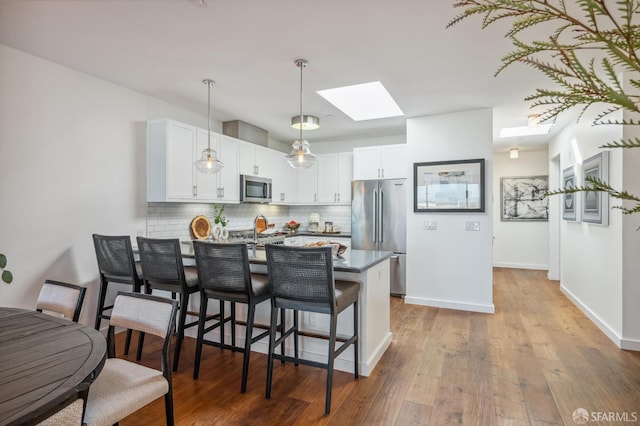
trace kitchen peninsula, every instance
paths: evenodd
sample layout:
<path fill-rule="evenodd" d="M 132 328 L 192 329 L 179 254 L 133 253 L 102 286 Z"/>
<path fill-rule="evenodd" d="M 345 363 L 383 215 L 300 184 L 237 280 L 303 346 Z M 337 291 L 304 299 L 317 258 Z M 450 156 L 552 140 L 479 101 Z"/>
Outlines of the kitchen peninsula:
<path fill-rule="evenodd" d="M 391 252 L 349 249 L 342 257 L 334 259 L 334 278 L 361 282 L 360 300 L 360 340 L 359 344 L 360 356 L 359 369 L 362 376 L 369 376 L 391 342 L 390 319 L 390 262 Z M 326 341 L 300 336 L 300 353 L 303 358 L 318 360 L 326 359 Z M 329 319 L 326 315 L 304 312 L 300 318 L 300 328 L 311 333 L 328 334 Z M 248 250 L 252 272 L 266 274 L 266 254 L 264 250 Z M 339 316 L 337 332 L 338 336 L 351 335 L 353 330 L 353 314 L 350 307 Z M 349 372 L 353 372 L 353 350 L 349 348 L 335 360 L 335 369 Z M 261 303 L 256 311 L 256 323 L 269 324 L 269 308 Z M 183 244 L 182 253 L 186 264 L 194 261 L 192 244 Z M 267 342 L 261 341 L 251 347 L 260 352 L 267 353 Z M 246 312 L 238 312 L 239 316 L 245 318 Z M 239 311 L 244 307 L 238 307 Z"/>

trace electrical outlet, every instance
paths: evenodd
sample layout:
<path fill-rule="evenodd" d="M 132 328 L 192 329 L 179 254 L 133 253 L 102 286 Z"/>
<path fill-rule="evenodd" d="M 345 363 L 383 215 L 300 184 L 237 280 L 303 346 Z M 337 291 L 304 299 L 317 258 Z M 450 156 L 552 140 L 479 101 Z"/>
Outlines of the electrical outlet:
<path fill-rule="evenodd" d="M 424 221 L 423 228 L 423 230 L 437 230 L 437 221 Z"/>
<path fill-rule="evenodd" d="M 480 222 L 478 221 L 467 221 L 465 225 L 465 230 L 468 231 L 479 231 L 480 229 Z"/>

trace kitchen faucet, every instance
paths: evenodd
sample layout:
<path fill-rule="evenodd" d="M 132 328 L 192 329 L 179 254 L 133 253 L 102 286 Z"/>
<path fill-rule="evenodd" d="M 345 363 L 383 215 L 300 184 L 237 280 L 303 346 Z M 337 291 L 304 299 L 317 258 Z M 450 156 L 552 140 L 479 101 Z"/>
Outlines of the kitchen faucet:
<path fill-rule="evenodd" d="M 268 221 L 266 217 L 262 214 L 258 214 L 255 218 L 254 221 L 253 236 L 254 244 L 254 248 L 258 241 L 257 224 L 259 219 L 262 218 L 264 221 L 264 225 L 266 230 L 268 227 Z"/>

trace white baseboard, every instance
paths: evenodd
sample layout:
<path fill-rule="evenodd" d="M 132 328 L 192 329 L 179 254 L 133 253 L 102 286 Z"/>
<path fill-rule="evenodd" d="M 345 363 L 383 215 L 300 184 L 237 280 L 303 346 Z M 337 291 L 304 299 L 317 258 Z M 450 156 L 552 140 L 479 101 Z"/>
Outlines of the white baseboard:
<path fill-rule="evenodd" d="M 560 288 L 563 293 L 591 320 L 601 331 L 621 349 L 629 350 L 640 351 L 640 340 L 626 339 L 622 337 L 603 320 L 582 302 L 569 290 L 565 287 L 561 285 Z"/>
<path fill-rule="evenodd" d="M 534 264 L 515 263 L 501 262 L 494 262 L 493 267 L 507 268 L 518 269 L 541 270 L 547 270 L 549 269 L 548 265 Z"/>
<path fill-rule="evenodd" d="M 426 306 L 459 310 L 483 313 L 495 313 L 495 308 L 493 304 L 488 305 L 467 303 L 462 302 L 431 299 L 414 297 L 410 296 L 405 296 L 404 303 Z"/>

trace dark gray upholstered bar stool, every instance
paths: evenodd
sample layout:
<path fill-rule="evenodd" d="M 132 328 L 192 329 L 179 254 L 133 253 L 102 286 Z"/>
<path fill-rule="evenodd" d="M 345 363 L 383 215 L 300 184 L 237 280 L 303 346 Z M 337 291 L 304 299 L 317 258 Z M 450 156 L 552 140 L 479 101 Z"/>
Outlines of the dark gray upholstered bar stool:
<path fill-rule="evenodd" d="M 110 319 L 110 316 L 104 312 L 112 309 L 113 305 L 105 306 L 105 300 L 109 283 L 117 283 L 131 285 L 133 292 L 140 293 L 142 286 L 142 272 L 140 264 L 135 262 L 130 238 L 128 235 L 122 236 L 110 236 L 93 234 L 93 238 L 100 278 L 99 296 L 95 319 L 95 326 L 96 330 L 100 329 L 101 319 Z M 124 353 L 128 355 L 132 331 L 127 330 Z"/>
<path fill-rule="evenodd" d="M 254 337 L 253 332 L 256 305 L 271 298 L 268 286 L 267 276 L 262 274 L 251 274 L 248 256 L 247 245 L 243 243 L 233 244 L 229 243 L 217 244 L 199 241 L 193 242 L 200 287 L 200 321 L 198 333 L 194 369 L 194 379 L 198 378 L 203 344 L 238 350 L 244 352 L 241 388 L 241 393 L 246 392 L 246 388 L 251 349 L 251 344 L 269 335 L 268 330 Z M 235 346 L 235 303 L 247 304 L 247 312 L 244 349 Z M 205 319 L 209 299 L 216 299 L 220 301 L 220 315 L 217 322 L 206 328 Z M 231 321 L 232 340 L 231 345 L 224 345 L 224 323 Z M 220 342 L 211 341 L 204 338 L 204 334 L 209 332 L 216 328 L 220 328 Z M 231 317 L 225 317 L 224 308 L 224 301 L 231 302 Z"/>
<path fill-rule="evenodd" d="M 358 378 L 358 300 L 360 283 L 348 281 L 335 281 L 333 274 L 333 263 L 331 247 L 298 247 L 279 245 L 266 245 L 266 251 L 269 285 L 272 296 L 272 307 L 266 390 L 266 399 L 270 398 L 272 378 L 273 360 L 278 359 L 327 369 L 325 415 L 330 414 L 332 381 L 334 361 L 349 345 L 354 345 L 354 368 L 355 378 Z M 330 328 L 327 363 L 322 363 L 299 358 L 298 351 L 298 311 L 322 313 L 330 315 Z M 344 340 L 339 348 L 335 349 L 337 321 L 338 314 L 345 310 L 353 304 L 354 335 Z M 278 308 L 293 310 L 293 326 L 284 332 L 276 340 L 276 316 Z M 275 347 L 292 334 L 294 335 L 294 357 L 275 353 Z"/>
<path fill-rule="evenodd" d="M 150 294 L 154 288 L 179 294 L 179 314 L 173 367 L 173 371 L 177 371 L 178 367 L 181 347 L 185 329 L 197 325 L 198 321 L 186 323 L 186 317 L 188 310 L 189 295 L 199 291 L 197 269 L 191 266 L 184 267 L 183 263 L 179 239 L 156 239 L 141 237 L 137 237 L 138 248 L 143 274 L 143 281 L 145 288 L 145 293 Z M 140 356 L 145 333 L 141 333 L 138 347 L 138 356 Z"/>
<path fill-rule="evenodd" d="M 66 318 L 76 322 L 78 321 L 86 291 L 85 287 L 58 281 L 49 280 L 45 280 L 38 297 L 35 309 L 39 312 L 48 311 L 63 315 Z"/>

